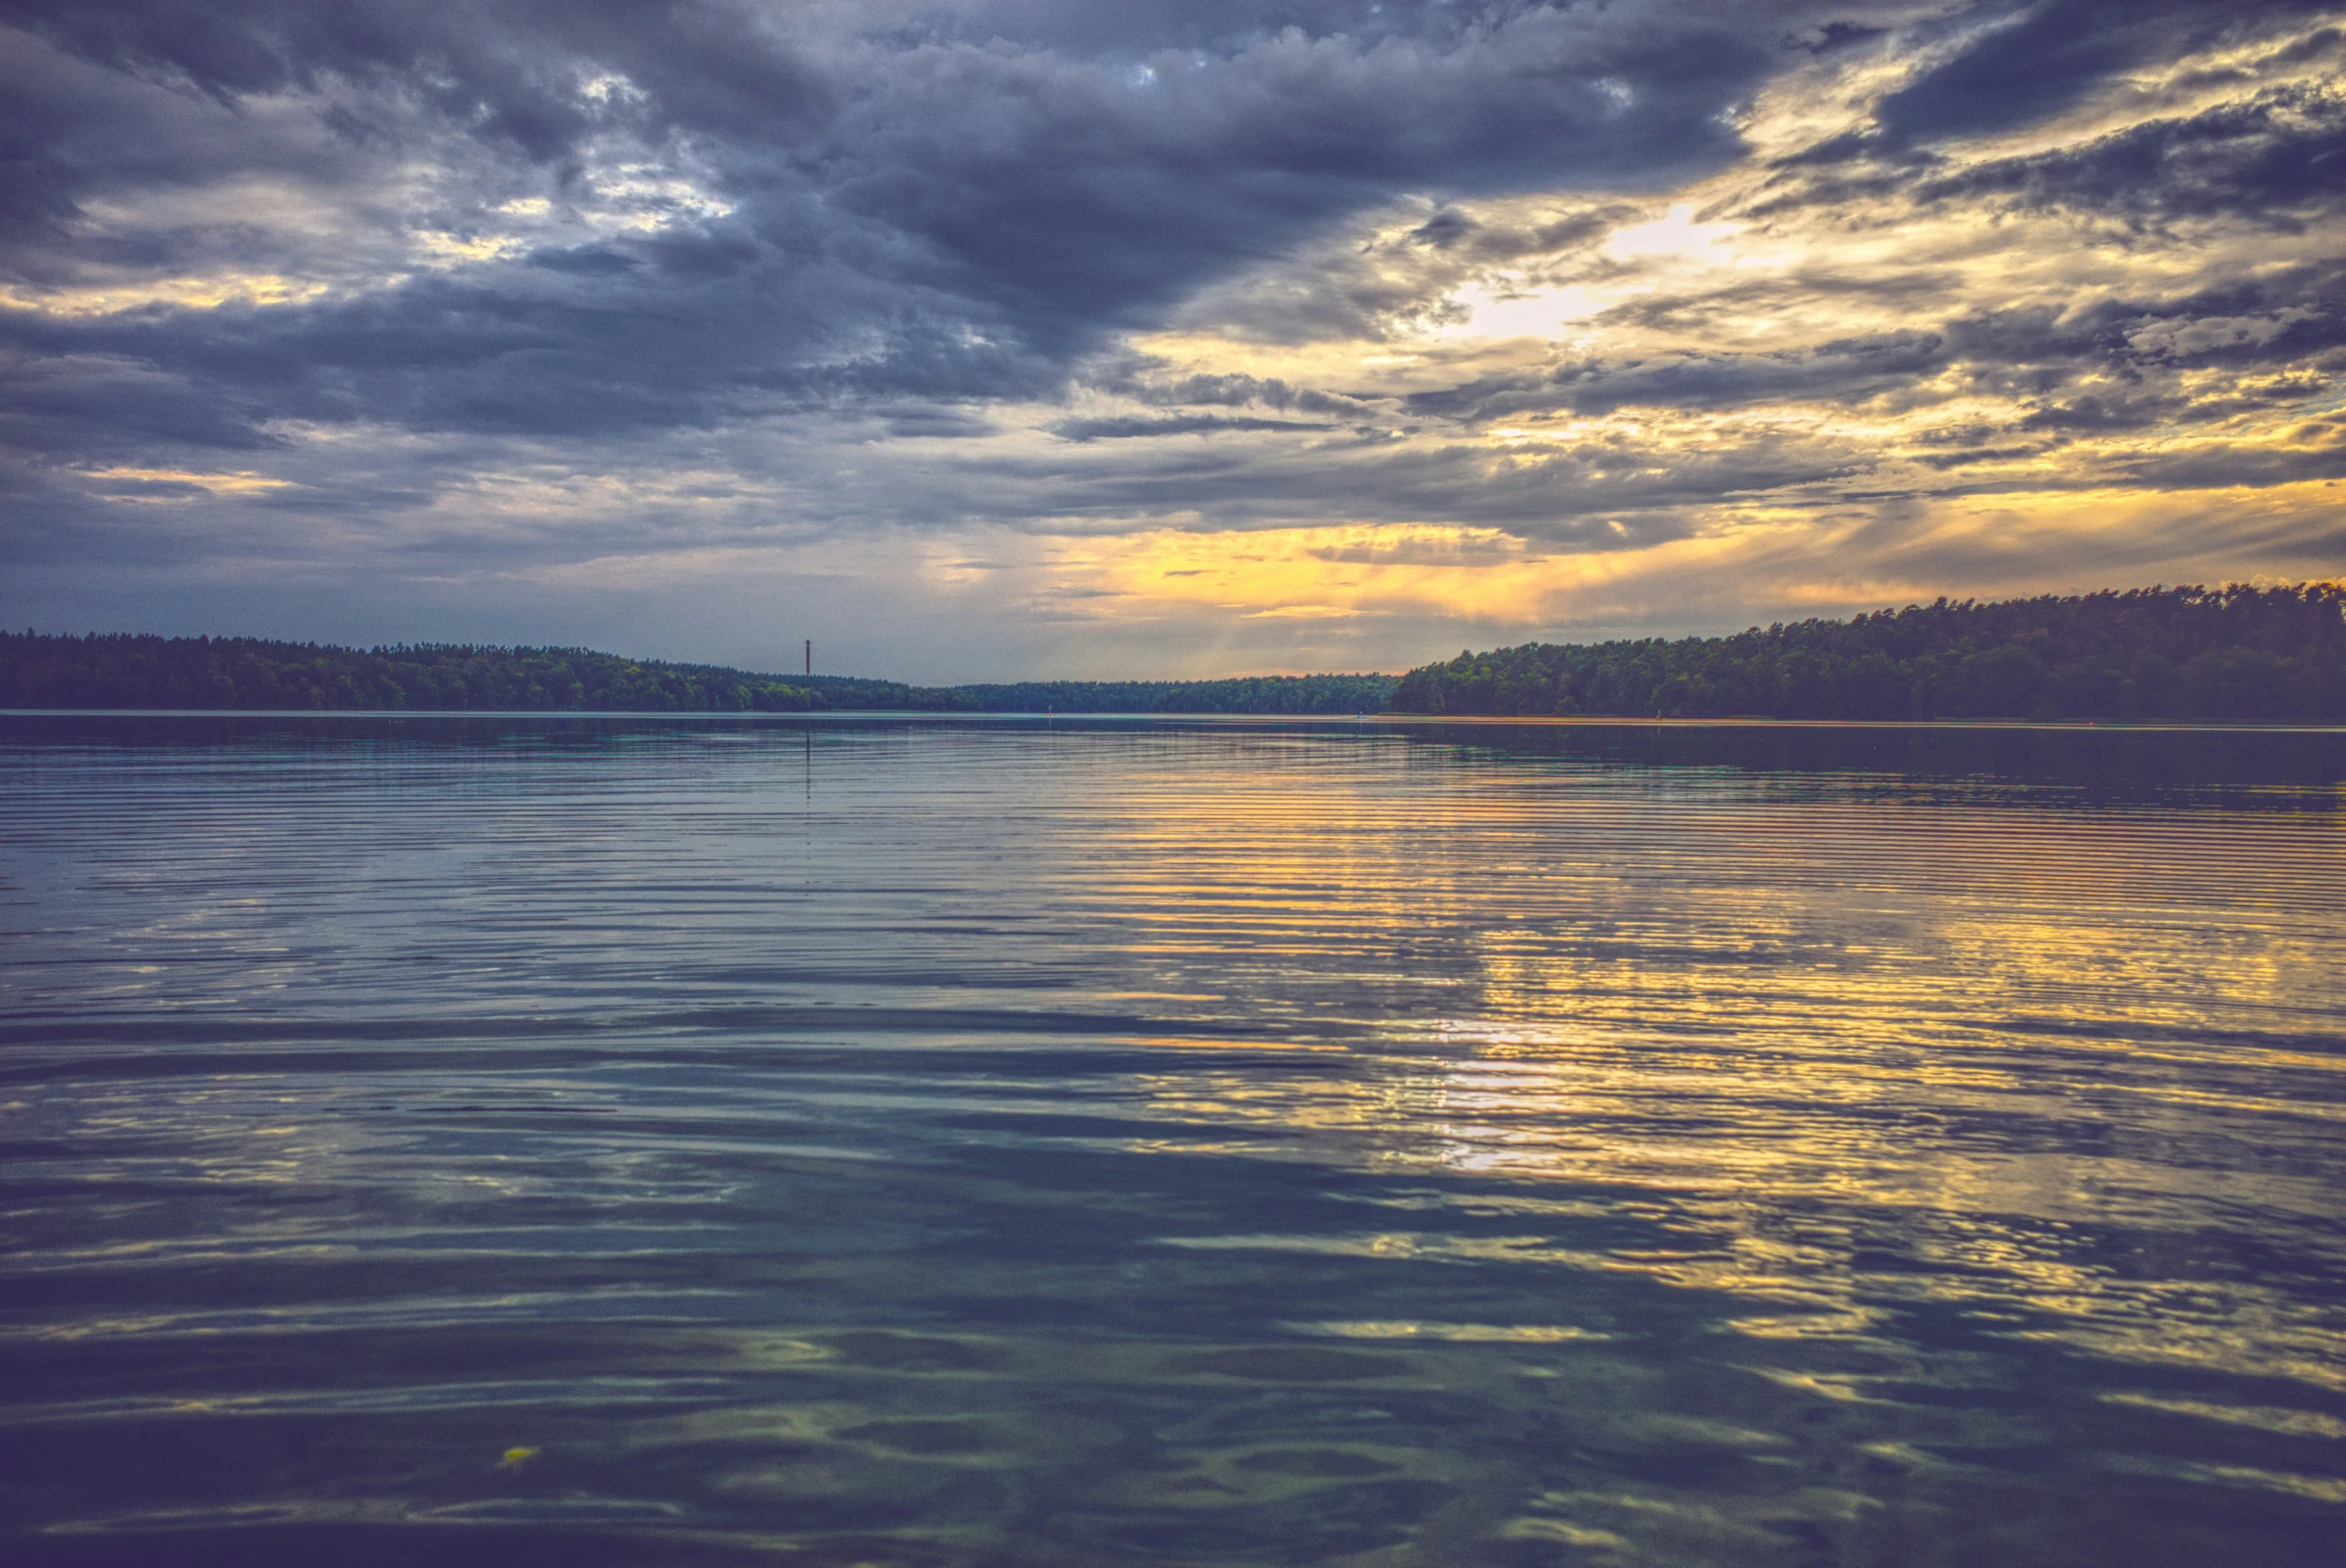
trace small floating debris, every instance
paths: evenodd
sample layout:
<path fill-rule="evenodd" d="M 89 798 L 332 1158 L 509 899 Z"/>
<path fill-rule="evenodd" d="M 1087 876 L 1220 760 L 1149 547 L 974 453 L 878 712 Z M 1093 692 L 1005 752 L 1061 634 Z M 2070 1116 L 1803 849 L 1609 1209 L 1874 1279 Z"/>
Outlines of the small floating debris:
<path fill-rule="evenodd" d="M 509 1471 L 519 1471 L 531 1460 L 540 1455 L 542 1449 L 532 1446 L 515 1446 L 505 1450 L 498 1464 L 499 1469 Z"/>

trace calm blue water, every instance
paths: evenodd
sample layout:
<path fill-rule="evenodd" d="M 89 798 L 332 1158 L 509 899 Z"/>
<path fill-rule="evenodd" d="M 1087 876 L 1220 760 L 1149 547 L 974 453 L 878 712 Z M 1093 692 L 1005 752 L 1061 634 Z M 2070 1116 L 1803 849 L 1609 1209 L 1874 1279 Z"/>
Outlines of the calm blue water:
<path fill-rule="evenodd" d="M 85 719 L 1 718 L 0 1557 L 27 1563 L 1042 1565 L 2333 1564 L 2346 1528 L 2346 738 L 2017 732 L 452 720 Z"/>

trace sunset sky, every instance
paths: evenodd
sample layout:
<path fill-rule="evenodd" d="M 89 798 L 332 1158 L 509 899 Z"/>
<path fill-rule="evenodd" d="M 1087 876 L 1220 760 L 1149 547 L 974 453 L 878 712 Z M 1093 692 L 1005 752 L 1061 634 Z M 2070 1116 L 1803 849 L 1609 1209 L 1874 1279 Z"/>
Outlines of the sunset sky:
<path fill-rule="evenodd" d="M 823 670 L 935 682 L 1403 668 L 1474 646 L 1719 630 L 1935 598 L 2346 574 L 2346 5 L 2153 0 L 1411 4 L 1339 0 L 7 0 L 0 4 L 0 618 L 17 629 L 584 645 L 618 652 L 792 670 L 811 636 Z"/>

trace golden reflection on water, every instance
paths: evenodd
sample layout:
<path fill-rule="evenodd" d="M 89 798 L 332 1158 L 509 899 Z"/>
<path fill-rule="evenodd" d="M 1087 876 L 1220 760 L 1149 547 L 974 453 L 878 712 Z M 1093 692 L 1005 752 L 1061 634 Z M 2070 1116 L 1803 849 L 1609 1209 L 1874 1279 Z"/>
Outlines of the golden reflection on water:
<path fill-rule="evenodd" d="M 2072 1252 L 2066 1228 L 2083 1221 L 2191 1227 L 2237 1202 L 2318 1224 L 2335 1210 L 2335 1131 L 2346 1105 L 2335 1031 L 2346 1002 L 2346 858 L 2336 809 L 2221 818 L 2156 808 L 2087 812 L 2007 802 L 1959 813 L 1938 802 L 1626 791 L 1601 777 L 1559 780 L 1497 768 L 1428 792 L 1374 781 L 1331 801 L 1326 780 L 1250 770 L 1176 798 L 1133 793 L 1115 866 L 1147 871 L 1090 888 L 1097 907 L 1120 910 L 1141 955 L 1192 952 L 1242 926 L 1246 958 L 1351 958 L 1378 984 L 1438 996 L 1438 1014 L 1375 1018 L 1317 1074 L 1184 1065 L 1139 1078 L 1149 1123 L 1187 1122 L 1199 1136 L 1134 1145 L 1205 1156 L 1273 1153 L 1385 1172 L 1446 1171 L 1607 1190 L 1622 1207 L 1659 1203 L 1686 1246 L 1595 1252 L 1520 1238 L 1386 1231 L 1179 1238 L 1188 1247 L 1524 1262 L 1640 1273 L 1665 1284 L 1769 1304 L 1732 1320 L 1745 1335 L 1860 1335 L 1896 1302 L 1938 1301 L 2053 1320 L 2017 1331 L 2145 1365 L 2188 1365 L 2346 1388 L 2337 1309 L 2241 1278 L 2168 1285 Z M 2229 1121 L 2295 1167 L 2222 1169 L 2169 1157 Z M 1853 1267 L 1848 1226 L 1785 1217 L 1819 1205 L 1871 1211 L 1896 1227 L 1893 1260 Z M 2097 1128 L 2087 1141 L 2045 1131 L 2083 1116 Z"/>
<path fill-rule="evenodd" d="M 1608 764 L 1357 734 L 840 731 L 775 749 L 757 734 L 604 754 L 308 755 L 291 784 L 230 754 L 132 778 L 91 761 L 28 795 L 12 906 L 33 936 L 3 1113 L 22 1131 L 0 1309 L 2 1508 L 52 1534 L 214 1547 L 293 1528 L 549 1542 L 583 1561 L 1209 1565 L 2200 1564 L 2262 1527 L 2272 1563 L 2317 1563 L 2345 1491 L 2346 853 L 2334 787 L 2186 802 L 1972 779 Z"/>

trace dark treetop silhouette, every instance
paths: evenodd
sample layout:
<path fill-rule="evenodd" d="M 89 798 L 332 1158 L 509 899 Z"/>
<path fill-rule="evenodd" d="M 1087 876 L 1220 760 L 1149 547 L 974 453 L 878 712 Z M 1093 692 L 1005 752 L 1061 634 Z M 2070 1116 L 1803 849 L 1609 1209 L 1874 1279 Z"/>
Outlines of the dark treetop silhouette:
<path fill-rule="evenodd" d="M 1401 712 L 1435 715 L 1556 715 L 1874 720 L 1968 718 L 2346 723 L 2346 585 L 2164 589 L 1989 603 L 1939 601 L 1837 622 L 1813 620 L 1718 638 L 1622 641 L 1595 645 L 1523 645 L 1413 670 L 1401 680 L 1393 705 Z"/>
<path fill-rule="evenodd" d="M 168 639 L 150 636 L 55 637 L 0 633 L 0 707 L 108 709 L 725 712 L 889 711 L 1328 714 L 1383 710 L 1396 684 L 1391 675 L 1270 677 L 1203 682 L 1028 683 L 943 689 L 844 677 L 758 674 L 729 668 L 632 660 L 584 650 L 396 645 L 367 651 L 246 639 Z"/>
<path fill-rule="evenodd" d="M 1978 718 L 2346 723 L 2346 585 L 2154 589 L 1985 604 L 1943 601 L 1836 622 L 1814 620 L 1726 637 L 1513 647 L 1391 676 L 1339 675 L 1188 682 L 1038 682 L 934 688 L 847 677 L 767 675 L 720 667 L 631 660 L 582 650 L 436 646 L 347 649 L 242 639 L 0 634 L 0 708 L 724 712 L 889 711 L 1123 713 L 1525 715 L 1891 720 Z"/>

